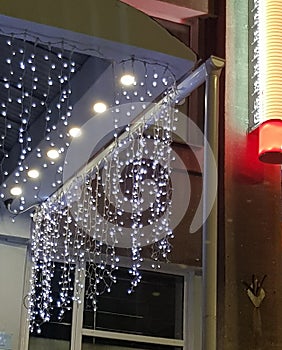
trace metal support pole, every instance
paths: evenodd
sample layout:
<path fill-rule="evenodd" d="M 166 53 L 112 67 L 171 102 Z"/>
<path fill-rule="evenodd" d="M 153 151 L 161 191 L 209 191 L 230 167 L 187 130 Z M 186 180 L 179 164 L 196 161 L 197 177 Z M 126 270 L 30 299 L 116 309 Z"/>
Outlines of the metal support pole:
<path fill-rule="evenodd" d="M 216 196 L 211 212 L 203 226 L 202 249 L 203 288 L 202 323 L 202 350 L 216 350 L 216 331 L 217 315 L 216 311 L 217 299 L 217 231 L 218 227 L 217 208 L 217 198 Z M 218 163 L 218 135 L 219 113 L 219 77 L 224 64 L 223 60 L 212 56 L 205 64 L 206 68 L 205 103 L 205 141 L 211 147 L 217 165 Z M 204 148 L 204 163 L 203 186 L 203 211 L 204 217 L 207 217 L 206 210 L 206 205 L 209 194 L 209 189 L 213 186 L 217 185 L 217 178 L 212 174 L 217 174 L 217 171 L 211 171 L 214 164 L 209 157 L 206 146 Z"/>

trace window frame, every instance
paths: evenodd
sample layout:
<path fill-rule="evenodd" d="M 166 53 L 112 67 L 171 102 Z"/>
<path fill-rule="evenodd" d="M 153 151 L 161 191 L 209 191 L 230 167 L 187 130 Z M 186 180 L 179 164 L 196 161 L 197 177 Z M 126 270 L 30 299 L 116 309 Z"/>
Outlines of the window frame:
<path fill-rule="evenodd" d="M 201 277 L 201 268 L 193 267 L 171 263 L 160 263 L 160 269 L 154 271 L 159 273 L 181 276 L 184 278 L 183 293 L 183 334 L 182 339 L 157 337 L 128 333 L 124 333 L 83 328 L 84 299 L 85 289 L 82 288 L 80 296 L 81 303 L 74 302 L 72 312 L 72 323 L 70 343 L 70 350 L 82 350 L 82 337 L 87 336 L 104 338 L 116 340 L 132 341 L 142 343 L 164 345 L 179 347 L 185 350 L 200 349 L 200 347 L 194 345 L 198 344 L 199 340 L 195 339 L 194 331 L 200 327 L 200 320 L 199 313 L 201 309 L 199 294 L 199 288 L 195 284 L 195 277 Z M 21 315 L 20 350 L 28 350 L 30 337 L 29 330 L 28 311 L 24 301 Z M 25 283 L 24 290 L 25 300 L 29 290 L 29 282 L 32 262 L 29 258 L 26 267 Z M 85 285 L 85 274 L 78 273 L 77 267 L 75 270 L 75 277 L 74 290 L 77 283 Z M 144 259 L 141 271 L 152 271 L 151 261 Z M 129 267 L 130 259 L 121 256 L 120 261 L 120 267 Z"/>

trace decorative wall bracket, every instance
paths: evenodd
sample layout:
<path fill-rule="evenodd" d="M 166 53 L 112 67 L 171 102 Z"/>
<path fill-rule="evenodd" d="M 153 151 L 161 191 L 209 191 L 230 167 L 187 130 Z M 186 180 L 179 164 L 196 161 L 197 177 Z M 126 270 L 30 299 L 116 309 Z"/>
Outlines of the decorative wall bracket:
<path fill-rule="evenodd" d="M 243 283 L 246 287 L 246 291 L 249 298 L 253 304 L 256 308 L 259 308 L 266 295 L 265 291 L 262 287 L 264 281 L 266 277 L 266 275 L 265 274 L 261 280 L 255 275 L 252 275 L 252 281 L 250 284 L 244 281 L 243 282 Z"/>

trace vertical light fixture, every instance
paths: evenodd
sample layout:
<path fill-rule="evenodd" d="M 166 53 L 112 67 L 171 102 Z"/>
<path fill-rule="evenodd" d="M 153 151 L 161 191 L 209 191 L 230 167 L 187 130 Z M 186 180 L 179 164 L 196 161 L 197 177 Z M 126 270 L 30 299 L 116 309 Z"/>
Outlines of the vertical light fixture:
<path fill-rule="evenodd" d="M 282 164 L 282 68 L 282 4 L 281 0 L 259 0 L 254 2 L 256 11 L 253 13 L 256 17 L 254 22 L 257 26 L 255 34 L 257 45 L 258 63 L 258 75 L 257 84 L 259 84 L 259 100 L 257 105 L 259 113 L 259 158 L 262 162 L 277 164 Z"/>

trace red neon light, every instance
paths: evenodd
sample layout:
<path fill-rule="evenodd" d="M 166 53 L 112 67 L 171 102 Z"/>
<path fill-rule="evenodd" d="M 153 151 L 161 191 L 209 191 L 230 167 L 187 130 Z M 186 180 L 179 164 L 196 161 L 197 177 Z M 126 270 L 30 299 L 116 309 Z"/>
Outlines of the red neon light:
<path fill-rule="evenodd" d="M 262 162 L 274 164 L 282 164 L 282 120 L 278 119 L 272 120 L 274 119 L 270 119 L 262 123 L 259 127 L 259 158 Z"/>

